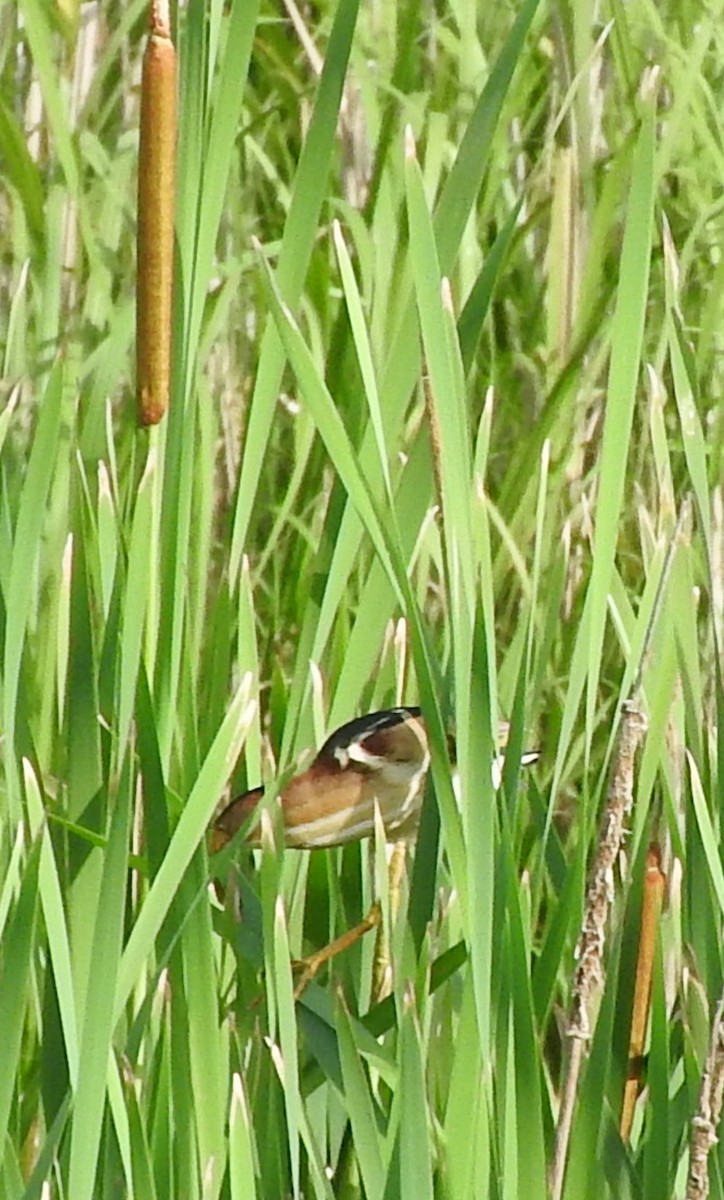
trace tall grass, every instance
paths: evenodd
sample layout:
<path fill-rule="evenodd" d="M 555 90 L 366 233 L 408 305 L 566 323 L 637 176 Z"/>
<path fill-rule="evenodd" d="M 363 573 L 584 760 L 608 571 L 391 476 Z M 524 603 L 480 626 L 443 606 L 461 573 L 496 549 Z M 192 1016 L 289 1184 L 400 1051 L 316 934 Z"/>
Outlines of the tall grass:
<path fill-rule="evenodd" d="M 0 1196 L 68 1198 L 545 1197 L 568 1045 L 562 1015 L 569 1005 L 587 876 L 624 702 L 635 692 L 648 718 L 628 838 L 614 879 L 601 978 L 566 1152 L 564 1196 L 684 1196 L 691 1122 L 723 977 L 721 650 L 723 631 L 721 127 L 721 13 L 692 4 L 515 5 L 324 4 L 295 13 L 265 3 L 190 3 L 172 14 L 181 80 L 171 394 L 168 417 L 151 431 L 136 428 L 133 306 L 140 69 L 147 5 L 17 3 L 0 11 L 1 266 L 0 603 L 3 744 L 0 819 Z M 340 722 L 399 701 L 424 705 L 433 749 L 429 796 L 398 906 L 390 896 L 383 845 L 298 854 L 234 847 L 209 861 L 205 830 L 229 792 L 284 777 Z M 659 842 L 668 885 L 656 939 L 646 1062 L 630 1135 L 619 1134 L 629 1041 L 646 862 L 651 841 Z M 373 938 L 348 950 L 295 1001 L 293 962 L 359 920 L 379 897 L 393 963 L 389 997 L 373 996 Z M 511 753 L 497 794 L 488 768 L 499 715 L 511 719 Z M 462 801 L 453 794 L 445 729 L 456 726 Z M 710 1194 L 724 1195 L 719 1146 L 709 1153 Z M 532 741 L 542 761 L 523 779 L 516 753 Z"/>

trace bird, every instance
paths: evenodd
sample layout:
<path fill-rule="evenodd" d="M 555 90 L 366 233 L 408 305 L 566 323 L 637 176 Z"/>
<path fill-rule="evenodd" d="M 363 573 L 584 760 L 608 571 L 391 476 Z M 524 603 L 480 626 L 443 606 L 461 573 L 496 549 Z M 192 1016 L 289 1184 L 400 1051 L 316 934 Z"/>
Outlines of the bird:
<path fill-rule="evenodd" d="M 308 849 L 338 847 L 374 834 L 376 806 L 379 810 L 388 843 L 411 839 L 419 822 L 430 756 L 425 720 L 419 707 L 405 706 L 374 712 L 347 722 L 327 738 L 310 767 L 292 779 L 280 792 L 285 847 Z M 265 791 L 257 786 L 232 800 L 214 822 L 212 849 L 221 850 L 251 817 Z M 261 831 L 259 823 L 252 825 L 245 842 L 252 847 L 260 845 Z M 522 766 L 538 759 L 537 750 L 524 753 Z M 448 738 L 451 761 L 455 759 L 454 738 Z M 506 738 L 507 726 L 501 726 L 501 742 Z"/>

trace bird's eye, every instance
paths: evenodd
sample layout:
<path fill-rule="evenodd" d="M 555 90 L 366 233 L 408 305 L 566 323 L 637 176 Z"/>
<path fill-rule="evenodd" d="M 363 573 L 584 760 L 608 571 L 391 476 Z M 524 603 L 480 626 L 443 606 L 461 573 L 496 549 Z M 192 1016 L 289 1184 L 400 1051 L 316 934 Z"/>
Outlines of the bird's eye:
<path fill-rule="evenodd" d="M 346 749 L 350 760 L 372 769 L 378 769 L 385 765 L 385 760 L 384 756 L 377 755 L 367 749 L 363 741 L 353 743 Z"/>

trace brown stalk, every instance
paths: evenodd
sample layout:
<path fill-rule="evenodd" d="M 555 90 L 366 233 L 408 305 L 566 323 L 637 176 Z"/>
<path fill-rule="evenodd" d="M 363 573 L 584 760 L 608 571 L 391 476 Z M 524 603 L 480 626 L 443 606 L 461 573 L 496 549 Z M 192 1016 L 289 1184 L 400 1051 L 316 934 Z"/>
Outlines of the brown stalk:
<path fill-rule="evenodd" d="M 613 895 L 613 870 L 625 831 L 625 823 L 632 807 L 634 757 L 646 727 L 645 717 L 638 704 L 644 668 L 655 627 L 663 604 L 674 555 L 690 507 L 685 501 L 668 548 L 647 628 L 637 674 L 630 693 L 634 699 L 625 705 L 614 766 L 600 830 L 597 848 L 588 884 L 583 923 L 576 949 L 576 969 L 566 1033 L 569 1039 L 569 1055 L 564 1067 L 553 1157 L 549 1172 L 549 1186 L 552 1200 L 561 1200 L 571 1129 L 580 1074 L 591 1036 L 591 1010 L 594 997 L 602 988 L 605 977 L 603 959 L 607 919 Z"/>
<path fill-rule="evenodd" d="M 709 1050 L 702 1077 L 697 1111 L 692 1121 L 689 1170 L 687 1183 L 686 1200 L 706 1200 L 709 1194 L 708 1152 L 717 1142 L 716 1132 L 720 1121 L 724 1091 L 724 997 L 720 1000 L 714 1019 Z"/>
<path fill-rule="evenodd" d="M 171 352 L 171 323 L 176 140 L 177 136 L 177 75 L 176 52 L 171 40 L 168 0 L 154 0 L 151 8 L 149 37 L 143 59 L 140 116 L 137 252 L 137 398 L 139 423 L 144 426 L 158 424 L 168 407 Z"/>
<path fill-rule="evenodd" d="M 581 1071 L 592 1033 L 593 1002 L 602 989 L 605 979 L 604 953 L 608 915 L 613 896 L 613 872 L 620 850 L 633 800 L 633 782 L 635 753 L 646 727 L 644 715 L 634 703 L 628 702 L 624 710 L 614 767 L 599 832 L 598 842 L 588 882 L 583 921 L 576 948 L 576 966 L 566 1032 L 569 1042 L 569 1053 L 564 1072 L 556 1131 L 554 1155 L 549 1174 L 549 1184 L 552 1200 L 561 1200 L 573 1115 Z"/>
<path fill-rule="evenodd" d="M 635 1105 L 640 1089 L 642 1059 L 650 1009 L 652 978 L 657 928 L 662 906 L 666 878 L 661 869 L 661 852 L 657 843 L 651 843 L 647 854 L 642 905 L 640 930 L 629 1045 L 628 1072 L 625 1084 L 620 1122 L 620 1132 L 623 1140 L 629 1140 L 632 1125 Z"/>

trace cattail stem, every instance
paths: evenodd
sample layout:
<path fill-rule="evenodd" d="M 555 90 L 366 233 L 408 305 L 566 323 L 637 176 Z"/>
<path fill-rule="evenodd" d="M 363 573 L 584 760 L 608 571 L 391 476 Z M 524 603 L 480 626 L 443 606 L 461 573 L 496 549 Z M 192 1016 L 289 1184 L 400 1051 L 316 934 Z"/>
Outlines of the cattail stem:
<path fill-rule="evenodd" d="M 168 407 L 171 353 L 171 323 L 176 140 L 177 134 L 177 75 L 176 52 L 171 40 L 168 0 L 154 0 L 151 11 L 150 33 L 143 60 L 141 92 L 139 160 L 137 252 L 137 395 L 139 423 L 144 426 L 159 423 Z"/>
<path fill-rule="evenodd" d="M 549 1174 L 549 1184 L 552 1200 L 561 1200 L 575 1105 L 581 1072 L 593 1031 L 592 1018 L 593 1000 L 602 988 L 605 977 L 604 952 L 608 918 L 611 903 L 613 870 L 618 857 L 633 799 L 633 781 L 635 753 L 646 727 L 644 715 L 634 703 L 628 703 L 624 709 L 616 757 L 601 823 L 596 850 L 589 877 L 583 921 L 576 948 L 576 966 L 566 1033 L 569 1039 L 569 1054 L 562 1084 L 553 1158 Z"/>
<path fill-rule="evenodd" d="M 624 1091 L 620 1124 L 621 1138 L 626 1141 L 630 1137 L 635 1105 L 640 1086 L 641 1066 L 651 1001 L 651 992 L 656 935 L 662 904 L 666 877 L 661 870 L 661 853 L 658 844 L 652 843 L 647 853 L 642 906 L 640 931 L 629 1044 L 628 1071 Z"/>
<path fill-rule="evenodd" d="M 686 1195 L 686 1200 L 706 1200 L 709 1194 L 708 1153 L 717 1141 L 717 1131 L 721 1116 L 724 1093 L 724 997 L 717 1007 L 712 1029 L 709 1050 L 702 1077 L 697 1111 L 692 1121 L 689 1168 Z"/>

